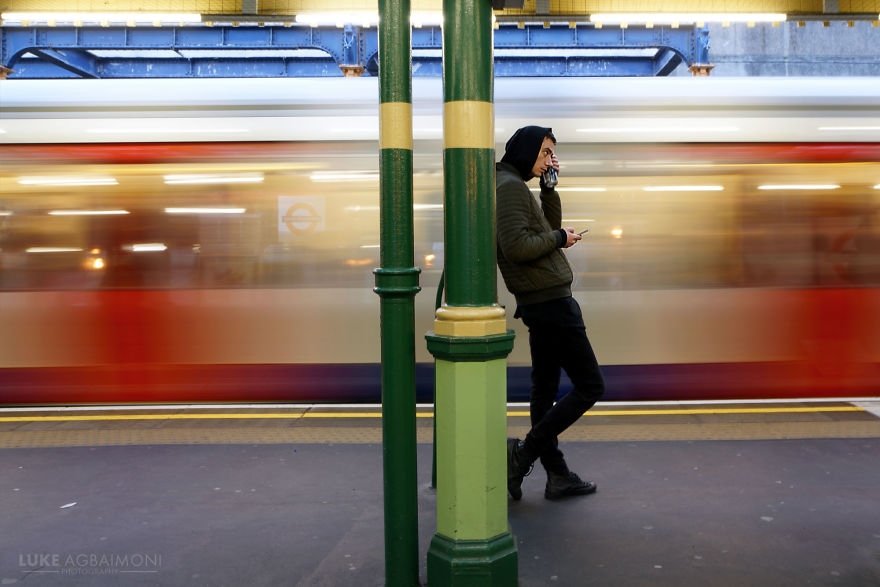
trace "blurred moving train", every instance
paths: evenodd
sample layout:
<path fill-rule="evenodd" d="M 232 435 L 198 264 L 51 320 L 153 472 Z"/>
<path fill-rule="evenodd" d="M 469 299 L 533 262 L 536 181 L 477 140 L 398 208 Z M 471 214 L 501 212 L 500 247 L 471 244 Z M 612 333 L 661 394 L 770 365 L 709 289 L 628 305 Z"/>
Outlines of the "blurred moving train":
<path fill-rule="evenodd" d="M 231 401 L 379 401 L 379 306 L 372 272 L 379 264 L 378 86 L 376 78 L 331 79 L 86 80 L 0 82 L 0 404 Z M 877 395 L 880 390 L 880 78 L 820 78 L 508 79 L 495 81 L 496 158 L 512 131 L 525 124 L 551 125 L 557 135 L 566 226 L 591 229 L 585 241 L 567 250 L 589 333 L 608 381 L 607 400 L 760 398 Z M 416 307 L 418 399 L 429 400 L 433 392 L 433 362 L 422 337 L 431 327 L 443 259 L 442 81 L 416 78 L 413 85 L 415 265 L 422 269 Z M 499 296 L 518 335 L 509 362 L 509 398 L 528 398 L 528 336 L 512 314 L 513 302 L 500 283 Z"/>

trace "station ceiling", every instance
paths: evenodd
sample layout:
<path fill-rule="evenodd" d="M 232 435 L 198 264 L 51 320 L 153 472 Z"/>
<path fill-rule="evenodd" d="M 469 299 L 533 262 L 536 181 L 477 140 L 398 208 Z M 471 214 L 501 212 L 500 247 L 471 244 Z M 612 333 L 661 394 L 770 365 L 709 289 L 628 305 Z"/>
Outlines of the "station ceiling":
<path fill-rule="evenodd" d="M 556 18 L 575 17 L 587 17 L 591 15 L 629 13 L 694 14 L 698 13 L 719 14 L 786 14 L 788 20 L 833 20 L 842 19 L 877 20 L 880 15 L 880 0 L 638 0 L 623 2 L 619 0 L 492 0 L 495 6 L 505 5 L 495 13 L 500 20 L 539 16 Z M 149 0 L 115 0 L 111 3 L 101 0 L 0 0 L 0 12 L 62 11 L 67 12 L 128 12 L 197 13 L 205 17 L 292 18 L 304 13 L 335 11 L 360 12 L 375 12 L 379 9 L 377 0 Z M 412 12 L 438 12 L 442 10 L 442 0 L 411 0 Z"/>
<path fill-rule="evenodd" d="M 378 0 L 116 0 L 0 0 L 0 78 L 109 77 L 261 77 L 377 74 Z M 708 26 L 738 23 L 775 27 L 784 22 L 870 21 L 876 28 L 880 23 L 880 0 L 507 0 L 484 0 L 492 3 L 496 22 L 495 45 L 496 75 L 532 76 L 537 75 L 564 76 L 667 75 L 684 62 L 695 75 L 707 75 L 710 68 Z M 414 75 L 440 75 L 442 0 L 411 0 Z"/>

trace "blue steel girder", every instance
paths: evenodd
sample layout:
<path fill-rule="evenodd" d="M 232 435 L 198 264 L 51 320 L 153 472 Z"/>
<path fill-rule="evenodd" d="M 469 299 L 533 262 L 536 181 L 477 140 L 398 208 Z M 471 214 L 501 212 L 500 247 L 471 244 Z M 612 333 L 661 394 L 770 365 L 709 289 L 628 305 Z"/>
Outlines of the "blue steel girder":
<path fill-rule="evenodd" d="M 278 77 L 342 75 L 341 66 L 363 67 L 367 75 L 378 75 L 378 34 L 376 28 L 321 26 L 198 25 L 174 27 L 47 27 L 0 27 L 0 63 L 15 71 L 9 78 L 104 77 Z M 667 75 L 683 61 L 689 65 L 708 63 L 708 29 L 690 26 L 664 27 L 595 28 L 593 24 L 530 24 L 500 23 L 494 32 L 495 76 L 646 76 Z M 412 28 L 413 76 L 442 76 L 442 33 L 440 27 Z M 302 49 L 318 50 L 305 55 L 295 54 Z"/>
<path fill-rule="evenodd" d="M 79 50 L 61 49 L 41 48 L 30 51 L 33 55 L 47 62 L 55 65 L 71 73 L 76 77 L 87 78 L 99 78 L 98 72 L 97 59 L 90 54 Z"/>

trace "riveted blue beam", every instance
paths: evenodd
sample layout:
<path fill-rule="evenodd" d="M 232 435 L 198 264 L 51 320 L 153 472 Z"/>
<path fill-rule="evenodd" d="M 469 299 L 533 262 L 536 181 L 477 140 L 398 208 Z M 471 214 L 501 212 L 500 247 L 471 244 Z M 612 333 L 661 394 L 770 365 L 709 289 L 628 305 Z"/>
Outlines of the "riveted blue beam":
<path fill-rule="evenodd" d="M 654 62 L 657 68 L 655 74 L 657 76 L 665 76 L 671 74 L 682 61 L 681 56 L 668 49 L 662 48 L 655 57 Z M 698 62 L 702 64 L 706 62 Z"/>
<path fill-rule="evenodd" d="M 673 52 L 665 52 L 653 57 L 629 57 L 625 55 L 611 55 L 600 57 L 577 58 L 575 57 L 565 58 L 543 57 L 539 59 L 517 59 L 495 58 L 495 77 L 599 77 L 632 76 L 652 76 L 667 75 L 682 62 L 681 58 Z M 670 56 L 674 60 L 670 62 L 666 58 Z"/>
<path fill-rule="evenodd" d="M 89 53 L 76 50 L 62 49 L 57 50 L 49 48 L 43 49 L 32 49 L 32 54 L 41 59 L 57 66 L 69 72 L 78 78 L 98 78 L 97 65 L 97 60 Z"/>
<path fill-rule="evenodd" d="M 327 77 L 343 75 L 338 64 L 329 57 L 322 59 L 318 58 L 292 59 L 250 58 L 221 59 L 207 58 L 144 60 L 106 59 L 102 65 L 103 78 L 209 78 L 235 77 L 248 78 L 283 77 Z"/>
<path fill-rule="evenodd" d="M 343 27 L 198 25 L 177 27 L 2 27 L 0 38 L 0 63 L 14 70 L 10 78 L 71 77 L 275 77 L 342 76 L 341 66 L 360 66 L 369 75 L 378 76 L 378 37 L 376 29 L 349 25 Z M 591 24 L 527 24 L 501 23 L 494 32 L 495 76 L 646 76 L 667 75 L 683 61 L 688 65 L 708 63 L 708 29 L 689 26 L 663 27 L 596 28 Z M 413 76 L 441 76 L 441 27 L 412 28 Z M 314 50 L 307 55 L 296 54 L 298 50 Z"/>
<path fill-rule="evenodd" d="M 22 51 L 42 47 L 66 48 L 83 50 L 116 49 L 144 50 L 165 48 L 182 49 L 219 49 L 242 50 L 311 48 L 325 51 L 338 62 L 343 63 L 352 39 L 347 30 L 334 27 L 270 27 L 199 26 L 195 27 L 32 27 L 25 28 L 3 27 L 3 56 L 5 64 L 21 56 Z M 364 50 L 375 53 L 377 49 L 377 40 L 364 39 Z M 375 37 L 376 30 L 367 29 L 361 33 L 368 37 Z M 355 51 L 360 41 L 355 39 Z"/>
<path fill-rule="evenodd" d="M 692 53 L 691 44 L 696 35 L 705 29 L 689 26 L 682 26 L 675 28 L 664 26 L 656 26 L 651 28 L 634 26 L 626 28 L 612 27 L 597 28 L 591 24 L 579 24 L 575 26 L 534 24 L 521 26 L 509 25 L 501 25 L 495 32 L 494 48 L 590 48 L 594 49 L 607 48 L 644 48 L 669 47 L 679 52 L 686 57 Z"/>

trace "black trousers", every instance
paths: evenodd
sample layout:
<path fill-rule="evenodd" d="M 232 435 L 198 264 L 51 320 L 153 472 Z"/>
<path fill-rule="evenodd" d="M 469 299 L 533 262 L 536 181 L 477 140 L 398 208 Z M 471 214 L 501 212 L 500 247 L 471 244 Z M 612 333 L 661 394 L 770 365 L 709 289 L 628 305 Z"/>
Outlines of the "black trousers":
<path fill-rule="evenodd" d="M 568 297 L 518 307 L 516 314 L 528 328 L 532 363 L 530 402 L 531 429 L 525 439 L 525 455 L 539 457 L 545 469 L 553 473 L 565 473 L 567 469 L 562 453 L 558 447 L 558 436 L 576 421 L 601 398 L 605 390 L 605 382 L 587 335 L 580 308 L 575 298 Z M 571 390 L 557 401 L 562 370 L 565 371 L 573 386 Z"/>

